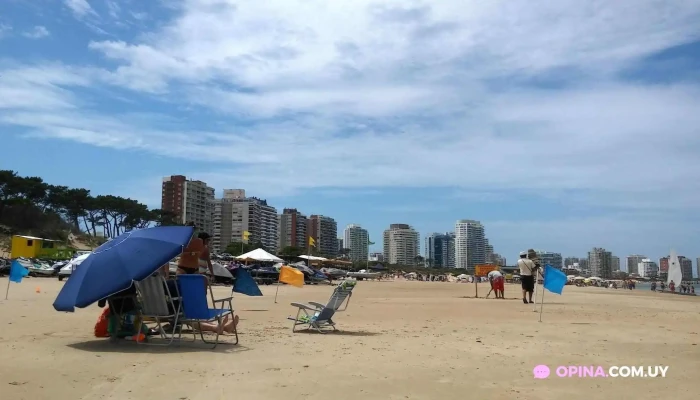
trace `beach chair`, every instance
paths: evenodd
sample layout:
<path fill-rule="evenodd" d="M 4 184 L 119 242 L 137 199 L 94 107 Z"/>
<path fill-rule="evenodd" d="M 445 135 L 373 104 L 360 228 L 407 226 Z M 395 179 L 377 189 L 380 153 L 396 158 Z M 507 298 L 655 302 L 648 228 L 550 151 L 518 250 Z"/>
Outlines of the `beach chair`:
<path fill-rule="evenodd" d="M 209 285 L 209 293 L 213 304 L 215 309 L 224 310 L 229 310 L 232 315 L 234 311 L 232 304 L 233 300 L 233 290 L 232 288 L 231 296 L 223 298 L 217 299 L 214 296 L 213 290 L 211 285 Z M 234 331 L 235 341 L 232 345 L 237 345 L 239 342 L 239 338 L 237 330 L 237 327 L 234 327 Z M 228 305 L 228 308 L 224 308 L 225 305 Z"/>
<path fill-rule="evenodd" d="M 219 327 L 223 326 L 223 318 L 228 315 L 232 315 L 232 309 L 210 309 L 207 300 L 206 277 L 197 274 L 195 275 L 178 275 L 178 285 L 182 301 L 182 305 L 184 314 L 182 322 L 191 325 L 203 322 L 217 322 Z M 202 342 L 213 345 L 213 348 L 220 344 L 219 339 L 220 334 L 216 331 L 216 338 L 213 342 L 205 339 L 203 331 L 199 330 L 200 335 Z M 193 336 L 196 341 L 196 333 L 193 328 Z M 224 343 L 227 344 L 235 344 L 233 343 Z"/>
<path fill-rule="evenodd" d="M 327 304 L 325 305 L 314 302 L 308 302 L 308 304 L 298 303 L 291 303 L 292 307 L 297 307 L 297 313 L 295 318 L 287 317 L 294 322 L 293 327 L 293 332 L 297 332 L 301 330 L 311 330 L 326 334 L 329 330 L 336 331 L 335 323 L 332 319 L 336 312 L 341 312 L 346 310 L 349 304 L 353 289 L 356 285 L 356 281 L 349 280 L 345 280 L 335 288 Z M 298 326 L 306 326 L 302 329 L 297 329 Z"/>
<path fill-rule="evenodd" d="M 156 274 L 136 283 L 137 293 L 138 291 L 141 316 L 139 326 L 136 332 L 141 332 L 141 326 L 145 317 L 154 320 L 157 324 L 156 328 L 159 333 L 161 338 L 168 341 L 164 343 L 152 343 L 145 341 L 136 341 L 140 343 L 155 345 L 169 345 L 174 341 L 175 335 L 174 331 L 168 336 L 162 326 L 162 322 L 169 322 L 174 330 L 178 325 L 178 320 L 182 318 L 181 307 L 181 299 L 178 293 L 171 293 L 163 276 Z"/>

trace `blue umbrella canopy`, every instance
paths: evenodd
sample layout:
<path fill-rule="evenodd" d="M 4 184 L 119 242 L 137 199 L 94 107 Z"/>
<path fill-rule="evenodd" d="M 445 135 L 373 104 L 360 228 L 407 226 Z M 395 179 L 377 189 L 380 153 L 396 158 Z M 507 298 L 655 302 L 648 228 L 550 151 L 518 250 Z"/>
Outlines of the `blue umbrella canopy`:
<path fill-rule="evenodd" d="M 187 226 L 169 226 L 143 229 L 127 232 L 113 239 L 94 250 L 73 273 L 58 295 L 53 305 L 57 311 L 73 312 L 75 307 L 84 308 L 99 300 L 129 288 L 133 282 L 144 279 L 182 252 L 189 242 L 194 232 L 194 228 Z"/>

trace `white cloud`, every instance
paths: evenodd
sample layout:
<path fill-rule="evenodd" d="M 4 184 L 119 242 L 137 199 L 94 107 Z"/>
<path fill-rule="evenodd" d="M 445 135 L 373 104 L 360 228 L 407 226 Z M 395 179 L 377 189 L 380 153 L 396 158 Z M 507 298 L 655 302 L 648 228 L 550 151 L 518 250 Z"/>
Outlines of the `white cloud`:
<path fill-rule="evenodd" d="M 79 19 L 82 19 L 89 16 L 96 16 L 97 14 L 91 6 L 87 0 L 64 0 L 65 6 L 69 8 L 75 17 Z"/>
<path fill-rule="evenodd" d="M 12 29 L 12 26 L 8 24 L 2 23 L 0 23 L 0 39 L 7 36 L 11 33 Z"/>
<path fill-rule="evenodd" d="M 699 37 L 696 27 L 700 12 L 697 2 L 616 1 L 586 5 L 574 0 L 551 2 L 445 1 L 434 3 L 414 1 L 304 1 L 238 2 L 218 0 L 185 0 L 176 17 L 157 31 L 140 35 L 133 41 L 93 41 L 89 47 L 116 67 L 109 70 L 86 69 L 76 76 L 76 67 L 32 68 L 17 80 L 0 80 L 0 92 L 20 94 L 0 102 L 0 123 L 27 127 L 32 134 L 182 158 L 210 157 L 216 170 L 190 172 L 219 188 L 231 186 L 230 177 L 235 170 L 236 184 L 262 196 L 299 190 L 342 185 L 351 188 L 450 186 L 487 193 L 510 190 L 547 196 L 574 189 L 583 193 L 575 199 L 587 204 L 663 208 L 698 208 L 700 184 L 693 174 L 700 169 L 698 127 L 700 123 L 700 89 L 694 85 L 654 86 L 616 81 L 615 74 L 643 56 Z M 85 98 L 71 91 L 91 84 L 127 87 L 136 94 L 147 94 L 181 108 L 196 107 L 212 110 L 223 128 L 194 133 L 147 117 L 138 119 L 93 111 Z M 558 68 L 579 72 L 585 79 L 577 85 L 547 90 L 511 83 L 548 74 Z M 87 2 L 74 0 L 67 3 L 86 15 L 92 10 Z"/>
<path fill-rule="evenodd" d="M 49 33 L 48 29 L 43 26 L 35 26 L 32 30 L 24 32 L 23 35 L 24 36 L 31 39 L 40 39 L 45 37 L 50 36 L 50 31 Z"/>

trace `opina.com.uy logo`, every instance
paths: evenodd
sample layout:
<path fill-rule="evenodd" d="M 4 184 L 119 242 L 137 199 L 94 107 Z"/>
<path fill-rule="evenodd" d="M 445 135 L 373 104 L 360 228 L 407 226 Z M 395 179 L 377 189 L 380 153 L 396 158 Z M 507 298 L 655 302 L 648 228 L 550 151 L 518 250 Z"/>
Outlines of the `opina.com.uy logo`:
<path fill-rule="evenodd" d="M 599 366 L 565 365 L 554 368 L 554 377 L 565 378 L 570 378 L 574 377 L 581 378 L 587 377 L 598 378 L 643 378 L 666 377 L 669 366 L 615 366 L 607 367 Z M 545 379 L 552 376 L 552 370 L 546 365 L 538 365 L 533 368 L 533 374 L 535 379 Z"/>

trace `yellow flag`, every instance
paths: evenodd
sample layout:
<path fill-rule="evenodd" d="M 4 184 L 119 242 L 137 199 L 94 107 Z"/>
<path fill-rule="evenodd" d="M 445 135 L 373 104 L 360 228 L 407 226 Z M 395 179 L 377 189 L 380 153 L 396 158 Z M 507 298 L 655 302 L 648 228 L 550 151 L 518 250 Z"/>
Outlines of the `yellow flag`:
<path fill-rule="evenodd" d="M 315 247 L 315 241 L 313 237 L 309 237 L 309 238 L 308 242 L 309 246 Z"/>
<path fill-rule="evenodd" d="M 280 270 L 279 281 L 296 287 L 302 287 L 304 284 L 304 276 L 302 272 L 296 269 L 286 266 L 282 266 Z"/>
<path fill-rule="evenodd" d="M 251 232 L 245 231 L 244 230 L 242 236 L 243 240 L 247 241 L 249 239 L 250 233 Z"/>

